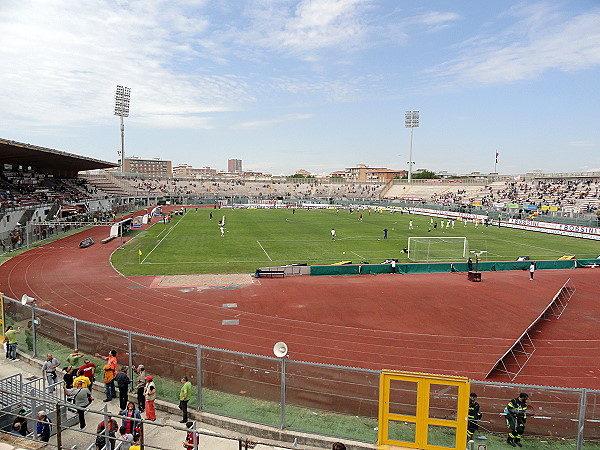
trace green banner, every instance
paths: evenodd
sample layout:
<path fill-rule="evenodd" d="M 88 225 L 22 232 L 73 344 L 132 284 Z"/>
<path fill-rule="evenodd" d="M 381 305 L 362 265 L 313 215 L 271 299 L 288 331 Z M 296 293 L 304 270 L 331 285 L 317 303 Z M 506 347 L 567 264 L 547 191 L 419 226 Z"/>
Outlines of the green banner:
<path fill-rule="evenodd" d="M 311 275 L 317 276 L 338 275 L 379 274 L 394 273 L 390 264 L 349 264 L 347 265 L 315 266 L 311 266 Z M 468 272 L 468 263 L 462 262 L 457 263 L 404 263 L 396 265 L 396 273 L 406 274 L 427 273 L 435 273 Z M 587 260 L 547 260 L 535 261 L 536 270 L 565 269 L 574 269 L 577 267 L 588 267 L 593 264 L 600 264 L 600 259 L 589 259 Z M 521 270 L 528 270 L 532 261 L 480 261 L 477 265 L 478 272 Z M 476 263 L 473 261 L 473 271 L 476 267 Z"/>

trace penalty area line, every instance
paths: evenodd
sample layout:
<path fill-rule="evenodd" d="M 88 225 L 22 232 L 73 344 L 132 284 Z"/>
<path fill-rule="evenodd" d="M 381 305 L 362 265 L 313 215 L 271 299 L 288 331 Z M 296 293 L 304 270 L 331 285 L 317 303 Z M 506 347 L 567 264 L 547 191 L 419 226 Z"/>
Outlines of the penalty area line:
<path fill-rule="evenodd" d="M 260 242 L 258 240 L 256 241 L 270 261 L 272 262 L 273 261 Z"/>
<path fill-rule="evenodd" d="M 169 228 L 167 232 L 157 243 L 145 256 L 141 261 L 140 264 L 145 264 L 146 260 L 158 247 L 168 236 L 171 232 L 181 221 L 177 221 L 173 226 Z"/>
<path fill-rule="evenodd" d="M 353 251 L 350 252 L 354 254 L 358 257 L 362 259 L 366 259 L 365 257 Z"/>

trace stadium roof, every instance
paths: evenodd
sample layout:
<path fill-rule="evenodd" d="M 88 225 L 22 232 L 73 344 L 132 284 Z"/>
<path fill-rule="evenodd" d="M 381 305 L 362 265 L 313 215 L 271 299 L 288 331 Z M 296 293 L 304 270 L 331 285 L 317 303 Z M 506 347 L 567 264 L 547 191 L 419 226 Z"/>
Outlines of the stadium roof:
<path fill-rule="evenodd" d="M 71 177 L 75 177 L 79 171 L 108 168 L 118 166 L 118 164 L 85 157 L 49 148 L 14 141 L 0 138 L 0 164 L 6 164 L 27 166 L 31 166 L 35 171 L 43 173 L 51 173 L 57 175 Z"/>

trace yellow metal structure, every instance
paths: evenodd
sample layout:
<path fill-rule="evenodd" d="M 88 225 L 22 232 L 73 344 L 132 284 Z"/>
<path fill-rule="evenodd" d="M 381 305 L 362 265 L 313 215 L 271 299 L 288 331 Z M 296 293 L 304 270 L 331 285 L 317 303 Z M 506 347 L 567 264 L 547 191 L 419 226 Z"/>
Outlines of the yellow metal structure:
<path fill-rule="evenodd" d="M 466 444 L 466 435 L 470 387 L 468 378 L 463 377 L 385 370 L 381 372 L 380 383 L 378 445 L 379 450 L 397 447 L 438 450 L 447 449 L 464 449 Z"/>

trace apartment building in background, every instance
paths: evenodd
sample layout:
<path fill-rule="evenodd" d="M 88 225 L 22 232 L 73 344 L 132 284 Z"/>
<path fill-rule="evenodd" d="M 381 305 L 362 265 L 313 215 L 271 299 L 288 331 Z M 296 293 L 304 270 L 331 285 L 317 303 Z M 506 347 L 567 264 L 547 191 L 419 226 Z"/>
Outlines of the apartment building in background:
<path fill-rule="evenodd" d="M 196 178 L 211 177 L 217 175 L 218 171 L 214 169 L 207 166 L 206 167 L 196 168 L 188 164 L 180 164 L 173 167 L 173 176 L 179 178 Z"/>
<path fill-rule="evenodd" d="M 356 182 L 365 182 L 370 181 L 387 182 L 392 179 L 397 177 L 401 177 L 407 174 L 407 171 L 403 170 L 395 170 L 384 168 L 380 168 L 370 167 L 364 164 L 358 164 L 354 167 L 347 168 L 343 171 L 337 171 L 332 173 L 332 176 L 345 178 L 347 181 Z"/>
<path fill-rule="evenodd" d="M 230 159 L 228 160 L 227 171 L 230 173 L 237 173 L 242 172 L 242 160 L 238 159 Z"/>
<path fill-rule="evenodd" d="M 126 173 L 141 174 L 162 177 L 172 177 L 172 161 L 161 160 L 160 158 L 144 159 L 133 156 L 129 158 L 125 158 L 124 168 Z"/>

